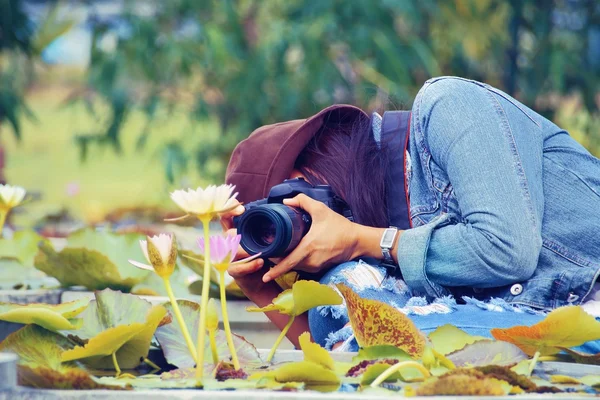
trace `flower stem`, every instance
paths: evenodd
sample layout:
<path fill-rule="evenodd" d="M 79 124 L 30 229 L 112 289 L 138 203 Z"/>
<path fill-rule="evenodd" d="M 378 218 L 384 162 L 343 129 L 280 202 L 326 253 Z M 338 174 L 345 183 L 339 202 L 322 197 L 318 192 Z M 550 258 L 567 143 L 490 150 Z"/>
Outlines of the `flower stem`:
<path fill-rule="evenodd" d="M 418 370 L 422 373 L 425 378 L 427 378 L 431 376 L 428 370 L 421 364 L 415 361 L 404 361 L 393 365 L 387 369 L 381 374 L 371 383 L 370 387 L 376 387 L 382 383 L 390 376 L 396 372 L 402 369 L 407 368 L 414 368 Z"/>
<path fill-rule="evenodd" d="M 178 323 L 188 348 L 194 361 L 197 362 L 197 358 L 196 349 L 192 339 L 187 328 L 185 321 L 182 315 L 179 307 L 173 292 L 170 284 L 169 277 L 163 277 L 163 279 L 168 297 L 172 306 L 175 317 Z"/>
<path fill-rule="evenodd" d="M 540 356 L 541 355 L 539 351 L 536 351 L 530 363 L 527 376 L 530 377 L 533 371 L 534 370 Z"/>
<path fill-rule="evenodd" d="M 203 226 L 204 239 L 205 247 L 203 277 L 203 285 L 202 283 L 200 318 L 198 330 L 198 337 L 196 369 L 196 378 L 200 380 L 203 376 L 205 344 L 207 311 L 208 307 L 209 294 L 211 274 L 210 255 L 209 228 L 211 217 L 210 215 L 206 216 L 200 216 Z"/>
<path fill-rule="evenodd" d="M 144 358 L 144 362 L 154 369 L 154 371 L 160 371 L 161 369 L 160 367 L 153 362 L 147 358 Z"/>
<path fill-rule="evenodd" d="M 6 219 L 8 213 L 8 209 L 6 209 L 0 208 L 0 237 L 1 239 L 3 237 L 2 232 L 3 234 L 3 229 Z"/>
<path fill-rule="evenodd" d="M 231 331 L 230 326 L 227 310 L 226 302 L 225 277 L 225 271 L 220 271 L 220 298 L 222 309 L 222 315 L 224 328 L 228 345 L 231 355 L 235 370 L 240 370 L 240 364 L 237 355 Z"/>
<path fill-rule="evenodd" d="M 295 318 L 295 316 L 290 316 L 290 319 L 281 332 L 275 343 L 268 356 L 266 361 L 270 363 L 275 354 L 276 350 L 280 344 L 282 340 L 291 326 Z"/>
<path fill-rule="evenodd" d="M 216 366 L 219 362 L 219 359 L 218 352 L 216 344 L 216 338 L 215 331 L 211 330 L 210 332 L 209 330 L 209 337 L 213 362 Z"/>
<path fill-rule="evenodd" d="M 116 371 L 116 375 L 117 377 L 121 374 L 121 370 L 118 364 L 118 362 L 116 356 L 116 351 L 112 353 L 112 359 L 114 367 Z"/>

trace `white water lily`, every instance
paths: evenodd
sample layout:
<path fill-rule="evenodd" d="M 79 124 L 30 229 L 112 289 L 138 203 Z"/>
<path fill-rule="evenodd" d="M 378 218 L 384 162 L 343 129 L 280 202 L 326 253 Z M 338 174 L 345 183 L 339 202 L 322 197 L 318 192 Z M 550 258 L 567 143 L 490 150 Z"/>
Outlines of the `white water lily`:
<path fill-rule="evenodd" d="M 19 205 L 23 200 L 26 194 L 26 190 L 24 188 L 17 186 L 6 185 L 0 184 L 0 208 L 10 209 L 15 207 Z"/>
<path fill-rule="evenodd" d="M 219 186 L 211 185 L 204 189 L 199 187 L 195 190 L 191 189 L 183 190 L 176 190 L 170 194 L 172 200 L 183 210 L 188 214 L 192 214 L 200 217 L 214 215 L 220 213 L 225 212 L 237 206 L 237 203 L 234 201 L 238 193 L 233 193 L 235 185 L 221 185 Z"/>
<path fill-rule="evenodd" d="M 139 268 L 154 271 L 161 277 L 169 277 L 174 271 L 177 255 L 177 247 L 173 235 L 169 234 L 162 234 L 151 237 L 147 236 L 147 240 L 140 240 L 140 246 L 147 261 L 150 265 L 143 264 L 133 260 L 128 260 L 131 264 Z"/>

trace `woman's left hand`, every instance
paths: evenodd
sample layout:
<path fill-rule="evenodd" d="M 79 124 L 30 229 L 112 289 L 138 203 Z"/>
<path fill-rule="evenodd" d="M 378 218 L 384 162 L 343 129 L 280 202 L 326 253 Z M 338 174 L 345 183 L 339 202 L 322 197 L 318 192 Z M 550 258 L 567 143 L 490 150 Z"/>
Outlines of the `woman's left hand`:
<path fill-rule="evenodd" d="M 357 250 L 359 225 L 350 221 L 344 217 L 330 209 L 326 205 L 303 194 L 301 194 L 293 198 L 284 200 L 285 205 L 302 209 L 310 214 L 312 221 L 309 231 L 302 239 L 297 247 L 268 272 L 263 277 L 263 281 L 268 282 L 293 269 L 313 273 L 319 272 L 333 265 L 348 261 L 359 256 Z"/>

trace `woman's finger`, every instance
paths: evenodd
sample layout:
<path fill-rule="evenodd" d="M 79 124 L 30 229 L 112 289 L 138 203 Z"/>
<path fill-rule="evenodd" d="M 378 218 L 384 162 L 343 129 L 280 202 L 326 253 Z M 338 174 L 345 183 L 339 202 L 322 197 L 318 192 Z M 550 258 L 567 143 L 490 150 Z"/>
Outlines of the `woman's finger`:
<path fill-rule="evenodd" d="M 263 277 L 263 282 L 266 283 L 290 271 L 297 265 L 301 263 L 307 257 L 308 253 L 301 241 L 300 244 L 288 255 L 278 264 L 269 270 Z"/>
<path fill-rule="evenodd" d="M 232 210 L 222 214 L 221 215 L 220 221 L 224 231 L 225 231 L 229 230 L 233 228 L 233 218 L 242 214 L 245 210 L 244 206 L 240 204 L 237 207 Z"/>
<path fill-rule="evenodd" d="M 261 269 L 264 265 L 264 260 L 259 258 L 243 264 L 235 265 L 230 266 L 227 271 L 234 279 L 243 277 L 244 276 L 256 272 Z"/>

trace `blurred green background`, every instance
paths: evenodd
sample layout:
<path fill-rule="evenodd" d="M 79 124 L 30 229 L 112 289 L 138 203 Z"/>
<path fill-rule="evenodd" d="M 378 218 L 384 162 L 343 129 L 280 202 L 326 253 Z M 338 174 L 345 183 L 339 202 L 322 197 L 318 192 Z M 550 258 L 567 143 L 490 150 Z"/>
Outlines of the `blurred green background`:
<path fill-rule="evenodd" d="M 25 186 L 37 199 L 14 214 L 13 223 L 24 227 L 54 213 L 59 220 L 67 214 L 85 222 L 99 222 L 122 207 L 172 207 L 167 195 L 170 189 L 222 182 L 229 155 L 236 143 L 260 125 L 308 116 L 335 102 L 353 103 L 368 110 L 410 107 L 414 95 L 428 77 L 440 75 L 457 75 L 483 81 L 501 88 L 565 128 L 593 153 L 600 156 L 600 3 L 596 0 L 255 0 L 84 1 L 0 0 L 0 172 L 8 183 Z"/>

